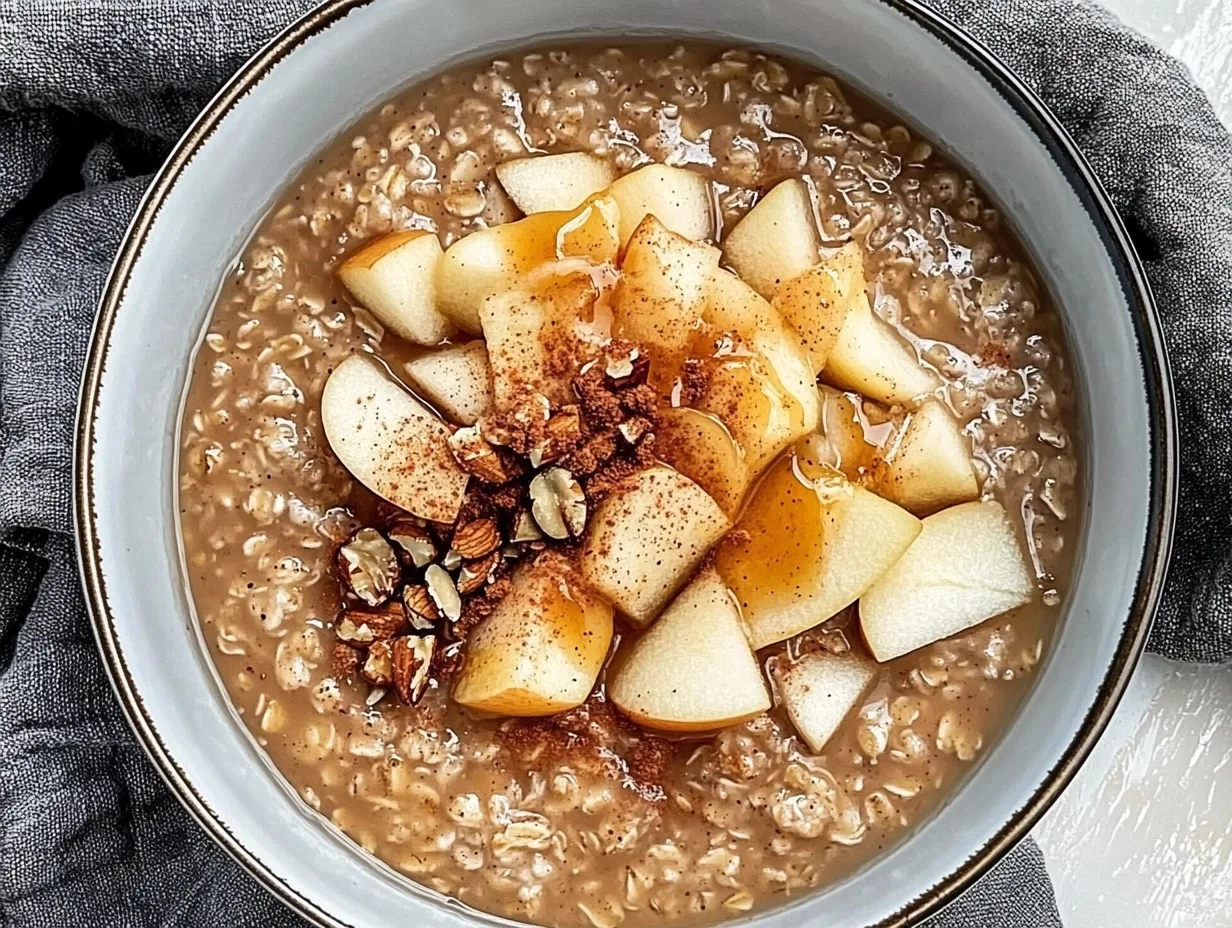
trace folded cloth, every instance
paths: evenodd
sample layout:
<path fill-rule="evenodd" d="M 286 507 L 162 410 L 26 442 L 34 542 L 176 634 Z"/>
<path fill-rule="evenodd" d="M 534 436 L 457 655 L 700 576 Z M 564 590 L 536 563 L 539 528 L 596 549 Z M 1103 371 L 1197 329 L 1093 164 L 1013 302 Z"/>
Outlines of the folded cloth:
<path fill-rule="evenodd" d="M 306 0 L 0 0 L 0 496 L 0 926 L 302 926 L 201 833 L 158 778 L 123 721 L 94 648 L 72 552 L 70 486 L 74 405 L 93 314 L 110 262 L 151 172 L 220 83 L 269 36 L 312 4 Z M 1232 142 L 1181 65 L 1082 0 L 929 0 L 1000 54 L 1044 97 L 1082 146 L 1125 218 L 1156 289 L 1177 376 L 1183 437 L 1182 510 L 1175 560 L 1151 647 L 1173 657 L 1217 662 L 1232 657 L 1232 576 L 1225 568 L 1232 546 L 1232 413 Z M 1041 856 L 1029 840 L 931 924 L 936 927 L 1039 928 L 1061 924 Z"/>

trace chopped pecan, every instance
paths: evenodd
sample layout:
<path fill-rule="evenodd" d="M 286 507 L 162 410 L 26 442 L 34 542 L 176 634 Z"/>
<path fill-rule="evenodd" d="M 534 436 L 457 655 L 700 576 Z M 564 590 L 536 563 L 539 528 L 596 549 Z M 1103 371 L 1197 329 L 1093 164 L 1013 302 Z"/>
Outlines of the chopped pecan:
<path fill-rule="evenodd" d="M 423 631 L 431 629 L 439 619 L 440 615 L 425 585 L 419 584 L 408 584 L 403 591 L 403 604 L 407 620 L 412 628 L 417 631 Z"/>
<path fill-rule="evenodd" d="M 339 642 L 334 645 L 332 653 L 332 672 L 335 678 L 348 682 L 352 682 L 358 677 L 360 665 L 364 657 L 364 653 L 360 650 L 344 643 Z"/>
<path fill-rule="evenodd" d="M 392 643 L 392 682 L 402 701 L 409 705 L 417 704 L 427 687 L 436 640 L 433 635 L 417 636 L 408 635 L 394 639 Z"/>
<path fill-rule="evenodd" d="M 381 640 L 373 643 L 369 649 L 360 671 L 361 676 L 370 683 L 377 686 L 388 686 L 393 680 L 392 646 L 390 640 Z"/>
<path fill-rule="evenodd" d="M 466 560 L 472 560 L 486 556 L 497 549 L 503 543 L 497 518 L 485 516 L 459 523 L 453 534 L 452 548 Z"/>
<path fill-rule="evenodd" d="M 405 630 L 407 619 L 402 607 L 392 605 L 380 610 L 366 611 L 354 609 L 344 610 L 335 625 L 335 634 L 338 639 L 346 644 L 358 647 L 366 647 L 376 641 L 390 638 Z"/>

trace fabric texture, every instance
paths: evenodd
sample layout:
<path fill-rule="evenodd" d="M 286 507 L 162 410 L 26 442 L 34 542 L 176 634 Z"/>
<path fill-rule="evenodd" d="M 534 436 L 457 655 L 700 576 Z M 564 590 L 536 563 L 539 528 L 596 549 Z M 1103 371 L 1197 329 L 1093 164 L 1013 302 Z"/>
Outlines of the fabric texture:
<path fill-rule="evenodd" d="M 223 81 L 264 41 L 312 4 L 303 0 L 0 0 L 0 926 L 59 928 L 63 926 L 292 926 L 304 923 L 268 896 L 200 831 L 162 783 L 127 728 L 97 656 L 78 582 L 71 541 L 71 452 L 77 388 L 95 307 L 113 256 L 149 177 L 175 140 Z M 1232 142 L 1181 65 L 1082 0 L 929 0 L 991 47 L 1042 95 L 1082 146 L 1122 214 L 1148 269 L 1164 318 L 1178 388 L 1183 439 L 1180 522 L 1173 568 L 1151 646 L 1162 653 L 1187 660 L 1222 661 L 1232 657 L 1232 474 Z M 937 928 L 1042 928 L 1061 924 L 1040 853 L 1028 840 L 932 924 Z"/>

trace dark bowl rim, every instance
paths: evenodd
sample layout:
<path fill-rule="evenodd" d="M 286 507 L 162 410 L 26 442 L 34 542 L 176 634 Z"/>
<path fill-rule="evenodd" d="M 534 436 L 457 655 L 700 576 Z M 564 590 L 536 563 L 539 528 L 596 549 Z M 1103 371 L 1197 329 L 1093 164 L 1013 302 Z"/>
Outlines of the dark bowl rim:
<path fill-rule="evenodd" d="M 1171 547 L 1177 500 L 1177 441 L 1175 404 L 1161 323 L 1147 277 L 1122 221 L 1079 147 L 1039 97 L 983 44 L 919 0 L 875 0 L 913 21 L 978 71 L 1039 137 L 1061 168 L 1095 224 L 1130 305 L 1144 374 L 1151 433 L 1151 488 L 1147 536 L 1129 615 L 1113 660 L 1089 712 L 1059 762 L 1023 807 L 958 869 L 887 918 L 867 928 L 907 928 L 918 925 L 953 901 L 1017 845 L 1069 784 L 1107 726 L 1143 650 L 1162 595 Z M 126 233 L 101 297 L 82 379 L 75 436 L 73 502 L 79 569 L 95 637 L 111 682 L 139 742 L 171 790 L 208 835 L 282 903 L 311 922 L 329 928 L 350 928 L 349 923 L 315 905 L 279 878 L 232 834 L 199 794 L 159 738 L 121 655 L 106 594 L 96 529 L 91 476 L 98 394 L 112 328 L 132 270 L 154 221 L 182 171 L 228 113 L 282 59 L 351 12 L 377 0 L 327 0 L 282 30 L 238 70 L 193 122 L 152 181 Z"/>

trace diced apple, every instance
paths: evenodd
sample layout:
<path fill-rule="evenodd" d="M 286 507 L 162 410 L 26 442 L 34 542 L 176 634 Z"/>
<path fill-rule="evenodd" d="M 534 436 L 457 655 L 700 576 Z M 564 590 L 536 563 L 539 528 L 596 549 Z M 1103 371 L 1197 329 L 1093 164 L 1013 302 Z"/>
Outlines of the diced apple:
<path fill-rule="evenodd" d="M 389 233 L 369 244 L 344 262 L 338 272 L 339 278 L 356 299 L 390 330 L 406 340 L 423 345 L 437 345 L 454 330 L 451 321 L 437 310 L 435 274 L 443 253 L 437 235 L 420 230 Z"/>
<path fill-rule="evenodd" d="M 615 261 L 618 253 L 619 216 L 615 201 L 610 198 L 598 198 L 573 211 L 539 213 L 514 222 L 477 231 L 455 241 L 445 252 L 440 262 L 436 279 L 438 308 L 464 330 L 473 334 L 480 334 L 479 306 L 488 295 L 516 288 L 526 275 L 547 264 L 565 258 L 580 258 L 595 264 Z"/>
<path fill-rule="evenodd" d="M 733 533 L 717 550 L 716 567 L 739 599 L 755 648 L 761 648 L 815 626 L 855 601 L 900 557 L 920 531 L 920 521 L 905 510 L 835 475 L 804 475 L 794 455 L 788 455 L 774 465 L 756 489 Z"/>
<path fill-rule="evenodd" d="M 820 753 L 851 710 L 860 703 L 861 698 L 876 674 L 876 663 L 852 654 L 837 655 L 826 652 L 808 652 L 792 663 L 782 656 L 774 666 L 774 677 L 779 695 L 793 725 L 814 753 Z"/>
<path fill-rule="evenodd" d="M 964 630 L 1031 601 L 1034 586 L 1015 532 L 1001 505 L 992 501 L 975 501 L 947 508 L 923 520 L 923 530 L 899 561 L 860 598 L 860 620 L 864 638 L 877 661 L 887 661 Z"/>
<path fill-rule="evenodd" d="M 832 267 L 823 262 L 782 283 L 778 288 L 772 304 L 782 317 L 795 328 L 813 363 L 815 373 L 819 373 L 837 344 L 852 305 L 852 299 L 840 289 L 841 283 Z"/>
<path fill-rule="evenodd" d="M 613 632 L 613 612 L 610 606 L 589 592 L 574 575 L 569 562 L 554 556 L 544 556 L 514 573 L 510 589 L 487 618 L 467 637 L 466 661 L 453 692 L 455 701 L 477 711 L 516 716 L 539 716 L 557 713 L 581 704 L 590 694 L 609 650 Z"/>
<path fill-rule="evenodd" d="M 585 151 L 533 156 L 505 162 L 496 167 L 496 173 L 501 185 L 521 210 L 527 214 L 575 209 L 592 195 L 603 190 L 613 182 L 615 175 L 611 163 Z"/>
<path fill-rule="evenodd" d="M 654 626 L 637 641 L 609 684 L 608 691 L 613 702 L 626 716 L 647 727 L 671 731 L 704 731 L 736 724 L 765 712 L 771 705 L 766 686 L 733 597 L 713 570 L 706 570 L 697 576 L 666 609 Z"/>
<path fill-rule="evenodd" d="M 698 331 L 701 324 L 710 277 L 717 268 L 719 253 L 713 246 L 696 243 L 671 231 L 656 216 L 648 215 L 637 228 L 629 241 L 620 269 L 620 279 L 612 294 L 611 302 L 614 333 L 647 349 L 657 361 L 667 364 L 682 358 Z"/>
<path fill-rule="evenodd" d="M 929 399 L 908 417 L 899 433 L 880 450 L 871 469 L 873 476 L 870 489 L 918 515 L 925 515 L 952 505 L 978 499 L 979 488 L 972 465 L 970 443 L 952 413 L 938 399 Z"/>
<path fill-rule="evenodd" d="M 593 589 L 623 612 L 636 626 L 648 625 L 731 524 L 719 505 L 694 482 L 668 466 L 654 466 L 629 477 L 604 498 L 589 519 L 589 527 L 581 557 L 582 574 Z"/>
<path fill-rule="evenodd" d="M 712 497 L 730 517 L 737 513 L 751 478 L 744 451 L 718 417 L 690 407 L 661 409 L 656 430 L 655 451 L 659 458 L 696 483 Z"/>
<path fill-rule="evenodd" d="M 580 367 L 600 352 L 597 345 L 581 337 L 578 326 L 592 309 L 597 293 L 588 274 L 575 273 L 558 275 L 539 275 L 525 287 L 519 286 L 493 294 L 480 305 L 480 317 L 491 369 L 494 403 L 498 410 L 508 409 L 522 401 L 531 393 L 541 393 L 556 405 L 575 401 L 571 384 Z"/>
<path fill-rule="evenodd" d="M 709 180 L 687 169 L 652 163 L 614 180 L 608 191 L 618 204 L 620 212 L 620 238 L 622 243 L 627 242 L 647 215 L 653 215 L 669 230 L 690 240 L 699 241 L 712 237 L 714 228 L 714 207 Z"/>
<path fill-rule="evenodd" d="M 727 262 L 766 299 L 774 297 L 780 285 L 804 273 L 818 262 L 820 242 L 811 199 L 807 188 L 802 180 L 790 179 L 778 184 L 732 229 L 723 242 L 723 249 Z"/>
<path fill-rule="evenodd" d="M 414 387 L 452 421 L 461 425 L 473 425 L 490 411 L 493 402 L 491 374 L 486 346 L 483 341 L 477 340 L 467 344 L 445 348 L 413 359 L 404 365 L 404 370 Z"/>
<path fill-rule="evenodd" d="M 809 447 L 816 449 L 815 459 L 840 471 L 850 480 L 860 482 L 870 473 L 877 450 L 894 434 L 894 424 L 887 419 L 878 423 L 871 422 L 864 410 L 865 401 L 856 394 L 844 393 L 829 387 L 821 387 L 822 403 L 821 432 Z"/>
<path fill-rule="evenodd" d="M 449 523 L 457 519 L 468 478 L 455 461 L 448 447 L 449 428 L 382 369 L 378 363 L 362 355 L 352 355 L 332 372 L 324 387 L 321 402 L 321 420 L 328 442 L 342 464 L 369 490 L 414 515 L 433 521 Z"/>
<path fill-rule="evenodd" d="M 758 333 L 781 328 L 783 321 L 767 300 L 742 279 L 724 269 L 716 269 L 708 280 L 704 314 L 704 319 L 710 329 L 717 333 L 733 333 L 744 341 L 751 341 Z"/>

